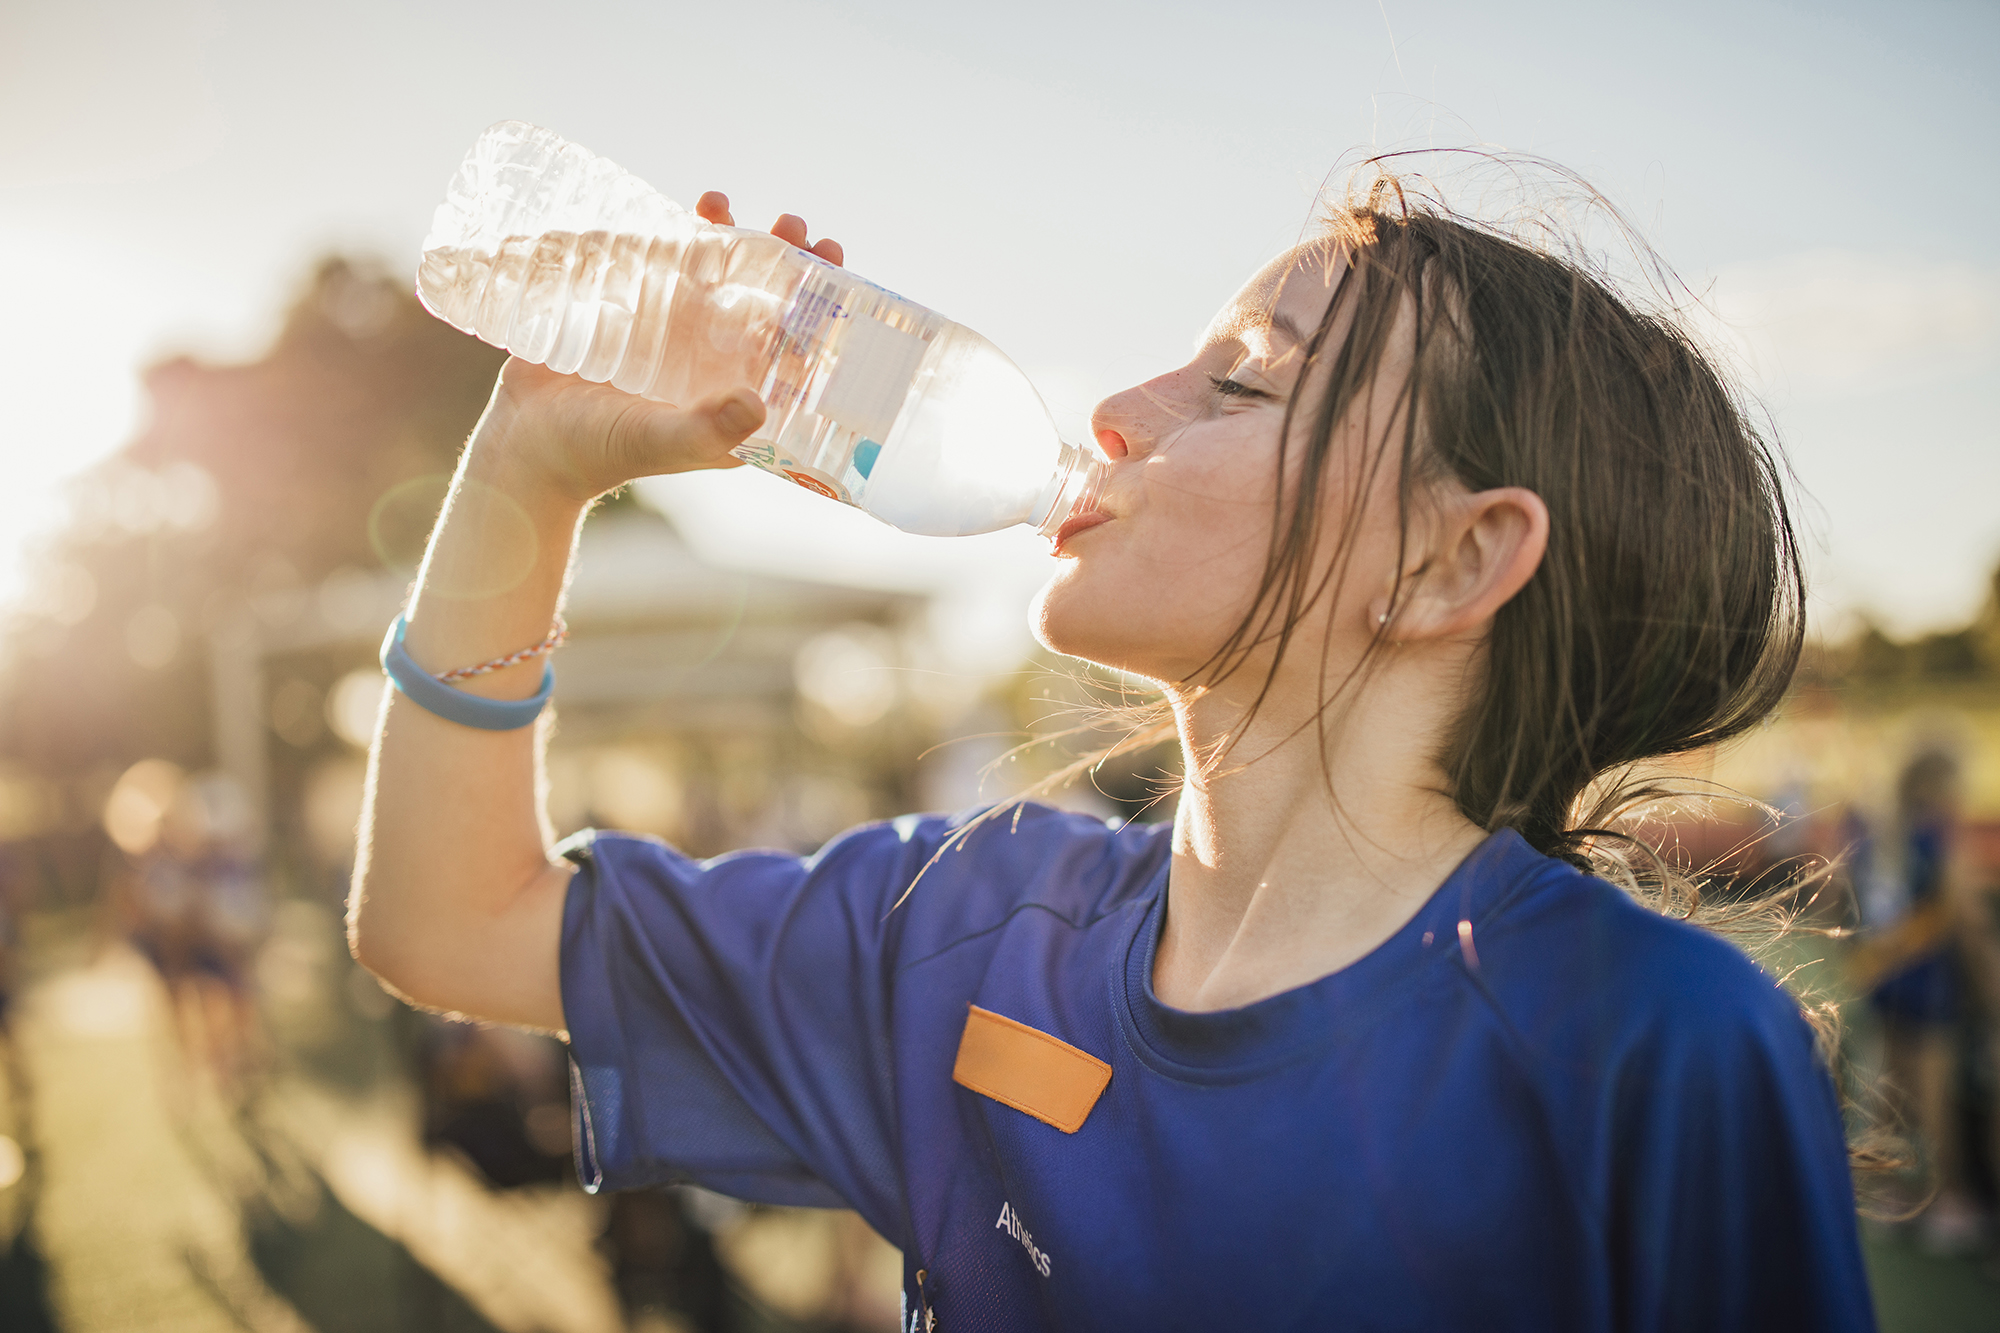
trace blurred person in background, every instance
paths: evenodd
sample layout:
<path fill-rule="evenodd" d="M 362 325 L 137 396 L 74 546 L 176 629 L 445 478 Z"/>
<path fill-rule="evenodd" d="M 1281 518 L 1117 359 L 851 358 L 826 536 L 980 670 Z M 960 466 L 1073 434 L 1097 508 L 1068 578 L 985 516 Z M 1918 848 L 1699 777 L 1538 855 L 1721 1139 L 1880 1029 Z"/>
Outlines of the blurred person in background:
<path fill-rule="evenodd" d="M 570 1177 L 568 1088 L 560 1049 L 547 1040 L 511 1029 L 458 1022 L 424 1014 L 417 1040 L 416 1062 L 423 1107 L 423 1143 L 429 1148 L 449 1147 L 465 1157 L 494 1187 L 505 1188 L 562 1181 Z"/>
<path fill-rule="evenodd" d="M 1976 910 L 1960 837 L 1961 763 L 1949 749 L 1925 747 L 1906 763 L 1897 779 L 1895 815 L 1889 838 L 1858 843 L 1861 871 L 1875 886 L 1869 910 L 1871 933 L 1860 956 L 1872 984 L 1868 997 L 1882 1020 L 1887 1091 L 1920 1150 L 1928 1187 L 1914 1204 L 1924 1207 L 1918 1231 L 1927 1248 L 1946 1253 L 1966 1251 L 1977 1245 L 1983 1222 L 1966 1182 L 1959 1099 L 1962 1026 L 1966 1017 L 1961 941 L 1970 946 Z"/>
<path fill-rule="evenodd" d="M 16 846 L 0 841 L 0 1078 L 6 1085 L 0 1096 L 0 1194 L 21 1178 L 25 1167 L 24 1155 L 34 1150 L 32 1131 L 33 1096 L 29 1068 L 19 1036 L 16 1010 L 22 978 L 23 917 L 32 903 L 34 885 L 30 866 Z"/>
<path fill-rule="evenodd" d="M 174 784 L 151 844 L 130 857 L 126 874 L 114 884 L 115 909 L 129 942 L 154 966 L 166 989 L 176 1037 L 189 1064 L 206 1075 L 215 1090 L 233 1098 L 245 1092 L 248 1078 L 261 1068 L 266 1047 L 255 999 L 252 965 L 270 924 L 267 887 L 249 841 L 249 811 L 241 790 L 225 773 L 204 773 Z"/>
<path fill-rule="evenodd" d="M 36 1213 L 42 1197 L 41 1149 L 34 1121 L 35 1092 L 17 1024 L 16 1005 L 21 978 L 22 918 L 33 903 L 33 868 L 15 845 L 0 841 L 0 1080 L 5 1086 L 0 1089 L 0 1328 L 10 1333 L 53 1333 L 58 1326 L 48 1304 L 48 1265 L 35 1232 Z"/>
<path fill-rule="evenodd" d="M 591 1187 L 630 1188 L 682 1177 L 752 1200 L 853 1207 L 903 1251 L 906 1329 L 1171 1328 L 1871 1329 L 1839 1098 L 1806 1013 L 1734 945 L 1665 911 L 1688 901 L 1669 869 L 1649 886 L 1605 829 L 1634 791 L 1592 809 L 1581 796 L 1605 772 L 1740 735 L 1782 699 L 1800 652 L 1803 586 L 1775 459 L 1712 366 L 1670 322 L 1637 312 L 1583 269 L 1421 200 L 1385 173 L 1366 199 L 1330 209 L 1326 235 L 1277 257 L 1219 312 L 1189 363 L 1103 402 L 1092 424 L 1113 469 L 1097 516 L 1058 535 L 1063 562 L 1036 608 L 1044 645 L 1164 684 L 1187 764 L 1173 826 L 1120 825 L 1030 804 L 857 828 L 810 857 L 751 851 L 697 863 L 658 841 L 604 834 L 549 847 L 538 772 L 542 665 L 517 651 L 551 634 L 577 526 L 594 497 L 639 475 L 726 466 L 763 411 L 743 388 L 673 408 L 511 361 L 468 447 L 409 609 L 384 645 L 396 692 L 379 719 L 349 921 L 358 958 L 414 1002 L 567 1034 L 575 1073 L 581 1175 Z M 504 596 L 451 597 L 453 579 L 518 551 L 524 513 L 543 556 Z M 457 690 L 432 672 L 513 661 Z M 803 246 L 805 224 L 786 216 L 772 230 Z"/>
<path fill-rule="evenodd" d="M 31 868 L 17 847 L 0 841 L 0 1039 L 11 1043 L 14 1024 L 14 1006 L 20 981 L 20 953 L 23 916 L 31 904 L 33 893 Z"/>
<path fill-rule="evenodd" d="M 1962 1118 L 1961 1124 L 1984 1134 L 1967 1145 L 1969 1150 L 1983 1145 L 1984 1178 L 1967 1182 L 1983 1188 L 1981 1201 L 1986 1205 L 1987 1276 L 2000 1280 L 2000 1150 L 2000 875 L 1994 861 L 1995 828 L 1988 824 L 1986 857 L 1974 858 L 1961 846 L 1953 851 L 1958 876 L 1947 881 L 1960 891 L 1959 952 L 1969 1017 L 1975 1023 L 1974 1040 L 1964 1047 L 1971 1059 L 1977 1115 Z"/>

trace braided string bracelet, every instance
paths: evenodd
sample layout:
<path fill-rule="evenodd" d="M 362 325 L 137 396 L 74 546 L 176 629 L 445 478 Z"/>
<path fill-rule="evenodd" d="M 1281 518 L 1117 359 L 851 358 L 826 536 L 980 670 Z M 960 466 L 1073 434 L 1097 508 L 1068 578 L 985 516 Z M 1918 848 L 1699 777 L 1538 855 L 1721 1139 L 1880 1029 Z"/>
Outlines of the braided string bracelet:
<path fill-rule="evenodd" d="M 558 613 L 547 636 L 536 645 L 477 664 L 437 674 L 437 679 L 447 683 L 497 671 L 553 652 L 565 642 L 569 631 L 564 619 Z"/>

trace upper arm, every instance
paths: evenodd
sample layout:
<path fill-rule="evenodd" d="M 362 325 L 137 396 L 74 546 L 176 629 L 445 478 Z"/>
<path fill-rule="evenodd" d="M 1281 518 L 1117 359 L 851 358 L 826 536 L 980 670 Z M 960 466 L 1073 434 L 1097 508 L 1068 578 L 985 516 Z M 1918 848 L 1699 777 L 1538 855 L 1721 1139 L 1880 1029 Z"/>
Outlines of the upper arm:
<path fill-rule="evenodd" d="M 389 988 L 413 1004 L 471 1018 L 559 1032 L 566 1029 L 560 982 L 560 955 L 564 902 L 575 868 L 567 863 L 548 863 L 510 893 L 495 894 L 490 906 L 470 907 L 421 931 L 362 928 L 370 909 L 365 880 L 359 876 L 350 903 L 350 943 L 356 958 Z"/>
<path fill-rule="evenodd" d="M 371 754 L 349 903 L 349 943 L 357 959 L 400 995 L 422 1006 L 472 1017 L 555 1030 L 564 1027 L 557 974 L 562 907 L 572 867 L 550 857 L 541 805 L 540 746 L 547 724 L 507 731 L 482 731 L 435 717 L 392 690 L 386 696 Z"/>
<path fill-rule="evenodd" d="M 855 1206 L 887 1235 L 900 1227 L 892 1007 L 894 962 L 908 914 L 888 910 L 925 856 L 921 845 L 878 826 L 845 836 L 816 858 L 755 851 L 697 863 L 650 839 L 602 836 L 575 853 L 584 860 L 562 920 L 562 991 L 583 1116 L 584 1175 L 617 1189 L 688 1178 L 727 1192 L 772 1202 Z"/>

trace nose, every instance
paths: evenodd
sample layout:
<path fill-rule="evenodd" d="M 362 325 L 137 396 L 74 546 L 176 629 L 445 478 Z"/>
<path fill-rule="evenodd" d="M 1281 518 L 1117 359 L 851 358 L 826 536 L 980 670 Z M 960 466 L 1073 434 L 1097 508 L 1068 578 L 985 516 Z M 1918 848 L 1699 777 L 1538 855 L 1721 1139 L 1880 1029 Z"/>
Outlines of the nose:
<path fill-rule="evenodd" d="M 1179 406 L 1176 381 L 1180 371 L 1131 387 L 1100 402 L 1092 413 L 1091 425 L 1094 438 L 1107 458 L 1113 462 L 1145 456 L 1176 426 L 1186 423 L 1188 412 Z"/>

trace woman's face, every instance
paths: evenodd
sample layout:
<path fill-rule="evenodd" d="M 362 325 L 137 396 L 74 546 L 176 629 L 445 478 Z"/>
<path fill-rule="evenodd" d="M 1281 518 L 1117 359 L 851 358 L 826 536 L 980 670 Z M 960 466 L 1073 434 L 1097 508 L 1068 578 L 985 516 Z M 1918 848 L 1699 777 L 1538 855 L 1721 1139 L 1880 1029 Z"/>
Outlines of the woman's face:
<path fill-rule="evenodd" d="M 1305 368 L 1305 343 L 1323 318 L 1345 265 L 1336 250 L 1311 243 L 1289 252 L 1262 269 L 1214 318 L 1188 364 L 1105 400 L 1092 415 L 1096 440 L 1114 465 L 1101 502 L 1105 521 L 1065 536 L 1057 550 L 1064 563 L 1036 600 L 1036 636 L 1053 650 L 1165 682 L 1187 681 L 1226 641 L 1252 605 L 1266 567 L 1278 484 L 1279 441 L 1287 405 Z M 1336 427 L 1327 485 L 1351 488 L 1361 432 L 1344 422 Z M 1286 470 L 1296 472 L 1316 406 L 1309 391 L 1295 414 Z M 1369 629 L 1348 598 L 1322 599 L 1312 612 L 1321 630 L 1344 615 Z M 1362 531 L 1342 581 L 1370 578 L 1366 549 L 1381 547 Z M 1339 531 L 1339 509 L 1323 510 L 1321 531 Z M 1329 349 L 1346 331 L 1338 325 L 1329 332 Z M 1369 436 L 1381 439 L 1379 417 Z"/>

